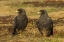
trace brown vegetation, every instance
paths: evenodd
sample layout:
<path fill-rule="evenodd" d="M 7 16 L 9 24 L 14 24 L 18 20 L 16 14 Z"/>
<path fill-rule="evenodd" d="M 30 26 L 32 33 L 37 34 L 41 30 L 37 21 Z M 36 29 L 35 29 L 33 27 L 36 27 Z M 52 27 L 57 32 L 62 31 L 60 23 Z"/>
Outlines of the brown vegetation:
<path fill-rule="evenodd" d="M 64 7 L 64 2 L 60 2 L 59 0 L 59 2 L 51 1 L 53 2 L 49 1 L 49 2 L 42 0 L 27 0 L 29 1 L 25 0 L 0 0 L 0 42 L 62 42 L 63 41 L 64 42 L 64 9 L 63 5 Z M 43 9 L 47 10 L 49 16 L 53 19 L 54 25 L 54 35 L 50 37 L 42 37 L 42 36 L 38 30 L 36 26 L 35 28 L 35 23 L 39 17 L 39 15 L 37 15 L 37 12 L 42 9 Z M 13 37 L 10 36 L 12 36 L 13 28 L 13 23 L 14 17 L 18 14 L 15 12 L 18 8 L 22 8 L 26 10 L 27 15 L 29 19 L 29 21 L 28 25 L 26 29 L 23 33 L 21 36 L 20 34 Z"/>
<path fill-rule="evenodd" d="M 31 4 L 35 6 L 43 6 L 43 7 L 47 6 L 51 6 L 62 7 L 64 6 L 64 2 L 62 1 L 47 1 L 41 2 L 35 1 L 37 2 L 23 2 L 23 4 Z"/>

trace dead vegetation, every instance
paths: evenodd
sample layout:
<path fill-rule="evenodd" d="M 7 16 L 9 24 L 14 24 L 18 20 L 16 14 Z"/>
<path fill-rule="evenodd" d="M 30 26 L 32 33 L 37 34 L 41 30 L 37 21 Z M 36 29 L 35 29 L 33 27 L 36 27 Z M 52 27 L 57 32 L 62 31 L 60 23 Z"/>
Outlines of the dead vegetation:
<path fill-rule="evenodd" d="M 24 31 L 22 35 L 16 35 L 15 37 L 13 37 L 12 38 L 10 36 L 12 36 L 12 32 L 13 32 L 13 23 L 12 23 L 13 22 L 14 16 L 12 17 L 12 15 L 3 17 L 0 16 L 0 18 L 1 20 L 0 20 L 2 23 L 0 23 L 1 25 L 0 25 L 0 36 L 2 37 L 0 39 L 2 39 L 0 40 L 2 42 L 2 41 L 5 41 L 8 42 L 9 41 L 11 42 L 11 41 L 14 42 L 14 41 L 17 42 L 18 41 L 19 42 L 19 41 L 25 41 L 26 42 L 27 39 L 27 42 L 28 42 L 28 40 L 30 41 L 33 40 L 32 42 L 38 41 L 37 40 L 33 40 L 32 40 L 37 38 L 39 40 L 42 36 L 38 30 L 37 27 L 34 27 L 35 24 L 34 23 L 35 21 L 37 21 L 38 18 L 37 19 L 32 18 L 32 19 L 29 19 L 29 23 L 28 23 L 28 26 L 27 26 L 26 31 Z M 64 20 L 63 20 L 64 18 L 60 18 L 58 20 L 53 20 L 54 23 L 54 35 L 52 36 L 52 38 L 63 38 L 64 37 L 64 31 L 63 28 L 62 29 L 58 30 L 59 28 L 56 28 L 57 26 L 59 27 L 59 26 L 61 26 L 60 28 L 63 26 L 64 26 Z M 21 39 L 23 38 L 23 40 L 20 40 Z M 11 24 L 11 25 L 8 25 L 8 24 Z M 16 38 L 19 40 L 16 40 Z M 29 38 L 32 38 L 32 39 L 29 39 Z M 31 22 L 33 22 L 33 24 Z M 5 26 L 4 24 L 6 24 Z M 3 25 L 2 27 L 1 25 Z M 5 38 L 7 38 L 6 40 Z M 18 38 L 20 38 L 20 39 L 18 39 Z M 43 39 L 42 41 L 44 41 Z M 28 38 L 28 39 L 25 38 Z M 48 41 L 47 39 L 45 41 L 47 40 Z M 5 19 L 5 21 L 4 20 Z M 59 23 L 61 23 L 59 24 Z M 17 38 L 17 37 L 19 37 Z M 39 38 L 39 39 L 38 38 Z M 45 39 L 45 38 L 44 38 Z M 26 40 L 25 39 L 26 39 Z M 50 39 L 51 40 L 51 39 Z"/>
<path fill-rule="evenodd" d="M 44 2 L 41 0 L 36 1 L 38 0 L 27 0 L 29 1 L 25 0 L 0 0 L 0 42 L 63 42 L 64 40 L 64 10 L 63 5 L 64 7 L 64 2 L 53 2 L 55 1 L 49 2 L 51 1 L 47 2 Z M 42 37 L 42 36 L 38 30 L 37 26 L 35 26 L 35 22 L 38 20 L 39 16 L 38 14 L 37 16 L 37 12 L 42 9 L 43 9 L 47 10 L 49 16 L 53 19 L 54 24 L 54 28 L 53 32 L 54 30 L 54 35 L 50 37 Z M 22 8 L 26 10 L 27 15 L 29 19 L 29 22 L 27 27 L 23 33 L 21 34 L 23 35 L 19 34 L 13 37 L 11 37 L 12 35 L 13 29 L 13 25 L 14 21 L 13 23 L 14 17 L 18 14 L 14 12 L 19 8 Z"/>
<path fill-rule="evenodd" d="M 48 1 L 40 2 L 37 1 L 33 2 L 24 2 L 21 4 L 26 4 L 26 5 L 30 4 L 37 7 L 43 6 L 42 7 L 50 6 L 51 8 L 51 6 L 56 7 L 63 7 L 64 6 L 64 2 L 62 1 Z"/>

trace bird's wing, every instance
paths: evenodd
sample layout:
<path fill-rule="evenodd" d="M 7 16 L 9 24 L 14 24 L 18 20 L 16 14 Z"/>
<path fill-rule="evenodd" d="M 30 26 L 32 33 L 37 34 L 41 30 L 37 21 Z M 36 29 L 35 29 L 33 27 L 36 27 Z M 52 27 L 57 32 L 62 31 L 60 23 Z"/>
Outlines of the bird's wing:
<path fill-rule="evenodd" d="M 14 22 L 14 28 L 17 27 L 17 17 L 15 17 Z"/>

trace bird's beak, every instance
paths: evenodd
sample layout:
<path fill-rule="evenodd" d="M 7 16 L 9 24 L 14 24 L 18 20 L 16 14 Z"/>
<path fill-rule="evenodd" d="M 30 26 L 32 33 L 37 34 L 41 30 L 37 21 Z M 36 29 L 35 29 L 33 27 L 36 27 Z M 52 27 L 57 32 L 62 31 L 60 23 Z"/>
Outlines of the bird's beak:
<path fill-rule="evenodd" d="M 16 12 L 18 12 L 17 10 Z"/>
<path fill-rule="evenodd" d="M 36 14 L 41 14 L 41 12 L 39 12 Z"/>

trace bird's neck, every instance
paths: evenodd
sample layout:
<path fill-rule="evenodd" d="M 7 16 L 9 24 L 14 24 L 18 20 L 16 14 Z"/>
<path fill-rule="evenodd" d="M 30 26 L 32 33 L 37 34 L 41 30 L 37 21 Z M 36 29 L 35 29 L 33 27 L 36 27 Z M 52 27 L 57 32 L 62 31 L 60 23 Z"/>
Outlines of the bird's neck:
<path fill-rule="evenodd" d="M 40 15 L 40 20 L 42 18 L 43 19 L 47 19 L 48 17 L 48 15 L 46 14 L 42 15 L 44 14 Z"/>

